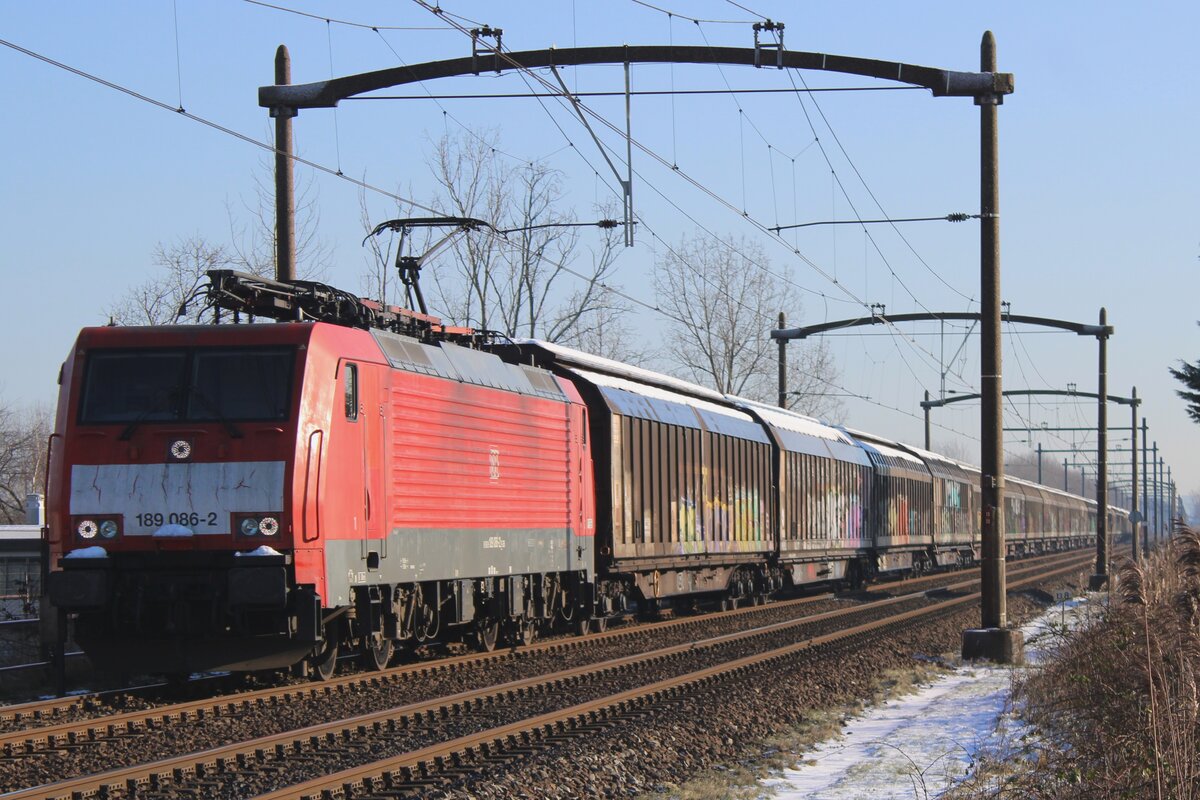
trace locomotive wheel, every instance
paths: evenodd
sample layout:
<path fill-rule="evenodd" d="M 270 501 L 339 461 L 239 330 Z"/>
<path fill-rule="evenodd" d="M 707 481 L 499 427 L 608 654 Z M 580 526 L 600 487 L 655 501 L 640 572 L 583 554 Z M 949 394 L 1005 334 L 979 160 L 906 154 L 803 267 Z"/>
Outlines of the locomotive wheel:
<path fill-rule="evenodd" d="M 593 620 L 593 628 L 596 633 L 601 633 L 606 632 L 608 620 L 606 617 L 598 617 Z"/>
<path fill-rule="evenodd" d="M 591 629 L 592 625 L 592 621 L 581 611 L 576 613 L 578 615 L 573 623 L 573 631 L 576 635 L 581 636 L 587 635 Z"/>
<path fill-rule="evenodd" d="M 475 628 L 472 632 L 471 636 L 474 647 L 481 652 L 492 652 L 495 648 L 497 643 L 499 632 L 499 623 L 495 621 L 486 621 L 476 624 Z"/>
<path fill-rule="evenodd" d="M 364 639 L 361 649 L 361 660 L 364 668 L 371 670 L 381 670 L 386 668 L 394 652 L 394 644 L 392 640 L 387 638 L 382 638 L 377 642 Z"/>
<path fill-rule="evenodd" d="M 312 658 L 312 676 L 314 680 L 325 681 L 330 679 L 336 671 L 338 651 L 338 645 L 335 639 L 327 639 L 325 644 L 319 655 Z"/>

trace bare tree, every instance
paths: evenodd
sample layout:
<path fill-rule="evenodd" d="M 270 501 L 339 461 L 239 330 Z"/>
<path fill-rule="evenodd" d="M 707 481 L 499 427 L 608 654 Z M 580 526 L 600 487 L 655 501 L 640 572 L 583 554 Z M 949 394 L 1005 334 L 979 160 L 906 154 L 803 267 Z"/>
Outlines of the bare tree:
<path fill-rule="evenodd" d="M 645 340 L 633 331 L 628 323 L 630 308 L 630 303 L 612 289 L 602 288 L 595 297 L 589 312 L 579 317 L 575 325 L 564 335 L 556 340 L 560 344 L 616 361 L 645 367 L 655 356 L 654 350 L 639 345 Z"/>
<path fill-rule="evenodd" d="M 600 328 L 615 323 L 629 310 L 608 284 L 620 249 L 614 227 L 602 229 L 600 240 L 585 257 L 573 214 L 561 209 L 564 191 L 560 172 L 536 162 L 508 168 L 497 156 L 497 135 L 445 136 L 437 142 L 431 167 L 441 191 L 435 205 L 451 216 L 477 218 L 509 233 L 502 236 L 485 230 L 456 238 L 447 258 L 435 260 L 432 266 L 432 304 L 440 314 L 456 324 L 496 330 L 510 336 L 540 338 L 564 343 L 584 341 Z M 603 215 L 611 210 L 600 208 L 595 213 Z"/>
<path fill-rule="evenodd" d="M 963 463 L 972 464 L 976 464 L 979 460 L 977 456 L 973 455 L 970 449 L 959 439 L 948 439 L 932 443 L 932 449 L 933 451 L 946 457 Z"/>
<path fill-rule="evenodd" d="M 1004 469 L 1007 476 L 1036 482 L 1038 478 L 1038 466 L 1036 453 L 1025 450 L 1014 452 L 1006 454 Z"/>
<path fill-rule="evenodd" d="M 213 245 L 198 234 L 167 245 L 159 241 L 155 248 L 152 263 L 159 269 L 156 274 L 134 287 L 104 310 L 112 321 L 122 325 L 158 325 L 178 322 L 198 322 L 203 307 L 199 304 L 192 304 L 181 314 L 181 306 L 204 281 L 208 270 L 230 267 L 233 263 L 233 256 L 222 245 Z"/>
<path fill-rule="evenodd" d="M 229 268 L 264 276 L 274 276 L 276 263 L 276 233 L 271 165 L 264 161 L 255 176 L 255 201 L 244 204 L 246 217 L 238 217 L 228 203 L 226 208 L 230 231 L 229 244 L 216 243 L 198 234 L 167 244 L 160 242 L 155 246 L 151 262 L 158 269 L 142 282 L 133 286 L 105 309 L 112 322 L 123 325 L 154 325 L 199 322 L 204 306 L 200 303 L 189 303 L 185 310 L 183 305 L 206 280 L 207 270 Z M 331 250 L 319 237 L 319 219 L 315 189 L 311 183 L 299 182 L 300 189 L 296 212 L 297 274 L 304 278 L 320 279 L 328 267 Z"/>
<path fill-rule="evenodd" d="M 230 233 L 228 250 L 230 264 L 238 270 L 272 278 L 276 273 L 277 238 L 274 172 L 274 159 L 260 161 L 258 170 L 253 175 L 254 191 L 252 200 L 241 199 L 242 213 L 235 213 L 231 203 L 225 203 Z M 333 252 L 320 236 L 319 194 L 316 184 L 299 174 L 296 181 L 295 223 L 296 253 L 296 275 L 304 279 L 321 280 L 330 267 Z"/>
<path fill-rule="evenodd" d="M 435 205 L 447 215 L 485 220 L 498 227 L 508 204 L 506 171 L 499 162 L 494 147 L 496 136 L 494 132 L 485 137 L 454 139 L 446 135 L 436 143 L 431 169 L 442 193 Z M 432 301 L 438 312 L 455 324 L 488 329 L 496 324 L 497 310 L 494 303 L 496 277 L 494 268 L 500 261 L 501 239 L 490 234 L 459 236 L 452 247 L 453 263 L 448 269 L 441 259 L 430 270 L 434 286 Z"/>
<path fill-rule="evenodd" d="M 38 405 L 24 410 L 0 402 L 0 524 L 16 524 L 25 522 L 25 502 L 28 494 L 42 491 L 48 440 L 52 427 L 51 413 L 47 407 Z"/>
<path fill-rule="evenodd" d="M 800 316 L 801 305 L 794 287 L 775 278 L 763 268 L 769 262 L 761 247 L 745 240 L 703 241 L 699 238 L 684 239 L 679 246 L 662 254 L 655 264 L 655 287 L 659 305 L 674 319 L 668 328 L 669 358 L 687 378 L 726 393 L 775 404 L 778 397 L 777 346 L 768 336 L 780 309 L 795 317 Z M 828 418 L 840 412 L 840 404 L 830 390 L 838 374 L 825 343 L 810 343 L 788 346 L 788 387 L 793 391 L 788 406 L 804 413 Z"/>

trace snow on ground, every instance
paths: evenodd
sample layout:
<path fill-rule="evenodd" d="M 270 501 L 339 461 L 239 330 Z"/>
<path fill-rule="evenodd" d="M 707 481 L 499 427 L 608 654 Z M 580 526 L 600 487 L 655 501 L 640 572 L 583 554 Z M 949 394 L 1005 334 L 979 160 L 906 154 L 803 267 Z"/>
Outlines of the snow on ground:
<path fill-rule="evenodd" d="M 976 753 L 1003 753 L 1022 733 L 1021 724 L 1014 718 L 1008 705 L 1012 668 L 970 663 L 914 694 L 891 701 L 850 720 L 839 737 L 822 743 L 804 756 L 802 764 L 761 782 L 764 798 L 846 800 L 868 797 L 872 800 L 935 798 L 971 771 Z M 1074 600 L 1055 606 L 1025 627 L 1027 662 L 1036 663 L 1047 640 L 1064 625 L 1076 625 L 1088 613 L 1088 600 Z"/>

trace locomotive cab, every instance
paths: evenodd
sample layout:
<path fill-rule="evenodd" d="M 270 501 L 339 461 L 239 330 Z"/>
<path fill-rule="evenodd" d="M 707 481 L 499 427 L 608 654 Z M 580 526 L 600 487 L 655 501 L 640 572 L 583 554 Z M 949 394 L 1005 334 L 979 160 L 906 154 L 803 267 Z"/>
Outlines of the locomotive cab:
<path fill-rule="evenodd" d="M 512 643 L 528 642 L 538 628 L 569 624 L 585 630 L 595 604 L 590 578 L 595 530 L 586 408 L 573 386 L 539 369 L 456 344 L 320 322 L 273 324 L 84 329 L 64 368 L 49 487 L 50 605 L 75 619 L 75 639 L 98 666 L 125 672 L 156 673 L 268 669 L 307 664 L 322 678 L 332 673 L 340 647 L 358 649 L 369 666 L 384 667 L 397 643 L 403 646 L 468 638 L 484 649 L 495 647 L 499 633 Z"/>
<path fill-rule="evenodd" d="M 60 612 L 75 614 L 75 639 L 97 663 L 124 671 L 175 672 L 215 669 L 254 669 L 292 664 L 314 645 L 319 607 L 314 593 L 296 585 L 292 540 L 294 515 L 287 477 L 292 473 L 309 325 L 84 329 L 64 367 L 56 434 L 52 442 L 48 538 L 53 570 L 48 577 L 49 602 Z"/>

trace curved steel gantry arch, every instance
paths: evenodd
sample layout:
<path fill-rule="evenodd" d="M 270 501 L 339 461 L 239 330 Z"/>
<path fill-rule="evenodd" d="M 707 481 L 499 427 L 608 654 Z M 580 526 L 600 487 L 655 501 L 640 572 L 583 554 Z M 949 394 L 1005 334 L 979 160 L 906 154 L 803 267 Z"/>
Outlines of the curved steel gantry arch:
<path fill-rule="evenodd" d="M 764 64 L 762 49 L 699 46 L 623 45 L 611 46 L 533 50 L 479 55 L 391 68 L 305 84 L 263 86 L 258 89 L 259 106 L 291 115 L 300 109 L 335 107 L 341 100 L 374 91 L 400 85 L 458 76 L 477 75 L 482 71 L 501 73 L 506 71 L 581 65 L 675 63 L 737 65 L 823 71 L 877 78 L 929 89 L 934 96 L 998 96 L 1013 93 L 1014 81 L 1012 73 L 955 71 L 896 62 L 809 52 L 780 50 L 767 57 L 776 63 Z"/>
<path fill-rule="evenodd" d="M 980 72 L 965 72 L 848 56 L 785 50 L 780 44 L 752 48 L 677 46 L 611 46 L 503 52 L 495 29 L 472 30 L 472 56 L 399 67 L 306 84 L 290 85 L 290 72 L 277 71 L 276 85 L 259 87 L 259 105 L 270 109 L 280 132 L 302 108 L 334 107 L 342 99 L 393 86 L 461 75 L 591 64 L 623 64 L 648 63 L 722 64 L 813 70 L 876 78 L 926 88 L 935 96 L 971 97 L 980 108 L 980 175 L 981 383 L 983 388 L 981 489 L 982 493 L 981 627 L 964 632 L 963 656 L 1009 662 L 1019 659 L 1023 641 L 1019 631 L 1008 628 L 1006 603 L 1004 534 L 999 518 L 1003 494 L 1003 460 L 1001 430 L 998 135 L 997 110 L 1005 95 L 1014 92 L 1014 75 L 996 70 L 996 42 L 991 30 L 984 33 L 980 46 Z M 291 167 L 290 126 L 287 138 L 277 132 L 277 150 Z M 277 178 L 278 191 L 290 194 L 286 200 L 277 200 L 278 209 L 291 208 L 291 183 Z M 580 104 L 562 84 L 562 92 L 587 127 Z M 497 36 L 494 48 L 479 48 L 480 36 Z M 626 178 L 626 208 L 631 208 L 630 178 Z M 632 144 L 627 117 L 626 144 Z M 279 241 L 280 253 L 292 245 Z"/>

